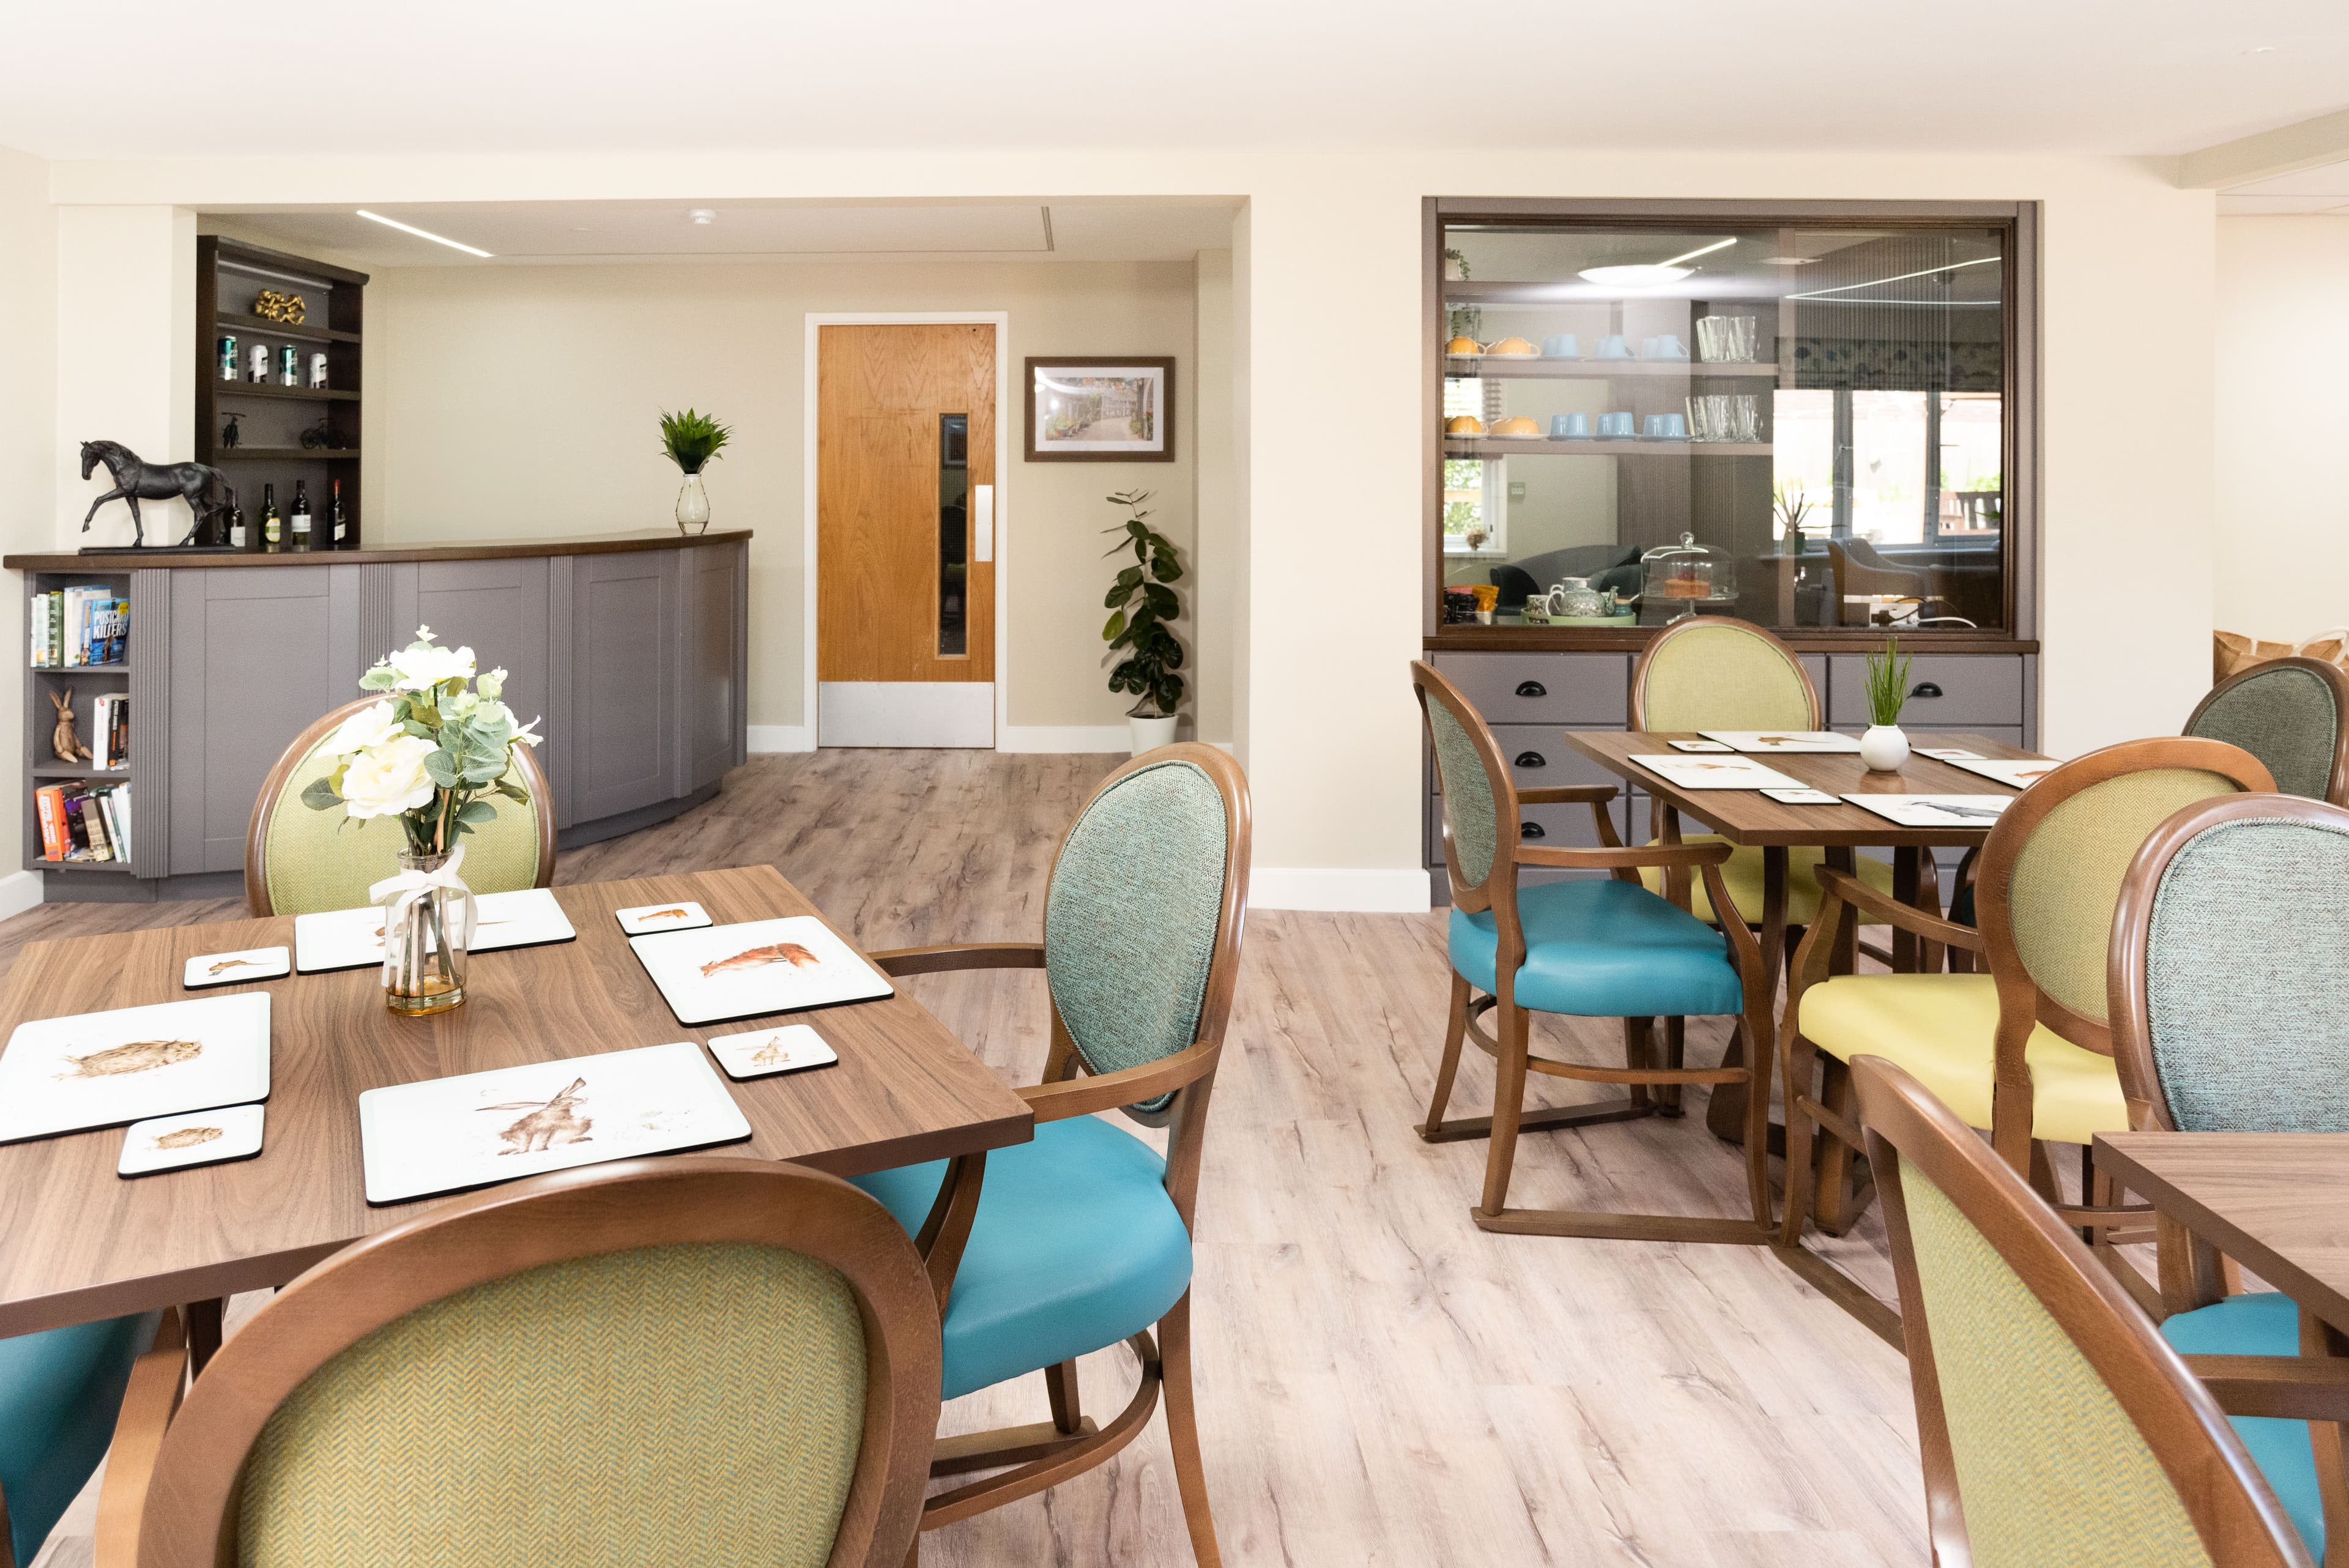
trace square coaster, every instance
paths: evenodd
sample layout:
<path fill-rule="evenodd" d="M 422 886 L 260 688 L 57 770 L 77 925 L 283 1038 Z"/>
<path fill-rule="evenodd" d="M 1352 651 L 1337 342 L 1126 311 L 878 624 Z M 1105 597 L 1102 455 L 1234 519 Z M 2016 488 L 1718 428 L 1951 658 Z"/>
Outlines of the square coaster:
<path fill-rule="evenodd" d="M 270 947 L 200 955 L 187 961 L 183 972 L 183 988 L 193 990 L 285 977 L 291 971 L 290 949 L 281 945 Z"/>
<path fill-rule="evenodd" d="M 710 1037 L 708 1047 L 730 1077 L 740 1081 L 837 1063 L 837 1053 L 808 1024 L 792 1024 L 771 1029 Z"/>
<path fill-rule="evenodd" d="M 128 1178 L 173 1169 L 233 1161 L 258 1155 L 264 1143 L 264 1106 L 256 1103 L 208 1111 L 152 1118 L 128 1127 L 118 1163 L 118 1175 Z"/>
<path fill-rule="evenodd" d="M 1772 788 L 1760 791 L 1768 798 L 1785 804 L 1815 805 L 1839 805 L 1839 797 L 1834 794 L 1810 788 Z"/>
<path fill-rule="evenodd" d="M 1981 760 L 1981 753 L 1962 748 L 1916 748 L 1917 754 L 1944 761 Z"/>
<path fill-rule="evenodd" d="M 710 926 L 713 922 L 704 908 L 697 902 L 687 900 L 669 904 L 635 907 L 614 911 L 623 932 L 631 937 L 668 930 L 681 930 Z"/>

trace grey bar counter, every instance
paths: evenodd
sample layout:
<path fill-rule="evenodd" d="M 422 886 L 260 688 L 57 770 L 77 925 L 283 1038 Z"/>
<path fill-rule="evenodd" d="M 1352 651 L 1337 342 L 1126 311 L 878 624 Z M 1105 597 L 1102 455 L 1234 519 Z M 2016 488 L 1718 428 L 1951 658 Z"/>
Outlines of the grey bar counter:
<path fill-rule="evenodd" d="M 672 531 L 274 555 L 159 551 L 97 556 L 22 554 L 0 558 L 27 595 L 76 585 L 109 585 L 132 604 L 129 654 L 121 666 L 26 670 L 25 757 L 27 775 L 23 865 L 46 875 L 48 899 L 137 900 L 226 896 L 241 892 L 246 825 L 260 785 L 283 748 L 323 712 L 359 696 L 360 673 L 428 624 L 443 646 L 471 645 L 481 669 L 507 668 L 506 700 L 523 720 L 541 716 L 561 845 L 573 847 L 663 821 L 710 798 L 747 753 L 747 529 L 684 537 Z M 44 860 L 32 789 L 68 779 L 128 780 L 133 810 L 131 861 L 96 864 Z M 127 690 L 131 698 L 129 767 L 112 775 L 55 762 L 49 742 L 55 713 L 47 694 L 69 686 L 86 740 L 93 696 Z"/>

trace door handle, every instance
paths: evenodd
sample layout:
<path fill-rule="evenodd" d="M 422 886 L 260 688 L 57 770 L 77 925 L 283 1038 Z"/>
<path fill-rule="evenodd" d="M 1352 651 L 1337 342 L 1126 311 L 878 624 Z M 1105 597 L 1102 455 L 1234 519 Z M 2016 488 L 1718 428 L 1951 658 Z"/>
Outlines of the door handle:
<path fill-rule="evenodd" d="M 1546 758 L 1538 752 L 1528 750 L 1519 753 L 1515 760 L 1514 766 L 1523 769 L 1538 769 L 1547 766 Z"/>
<path fill-rule="evenodd" d="M 1521 822 L 1520 832 L 1521 837 L 1536 839 L 1546 837 L 1546 830 L 1540 823 L 1532 821 Z"/>
<path fill-rule="evenodd" d="M 1547 696 L 1547 688 L 1538 680 L 1530 679 L 1520 682 L 1516 687 L 1515 694 L 1523 698 L 1539 698 Z"/>
<path fill-rule="evenodd" d="M 1936 683 L 1929 681 L 1920 681 L 1913 689 L 1909 695 L 1914 699 L 1938 699 L 1944 695 L 1942 689 Z"/>

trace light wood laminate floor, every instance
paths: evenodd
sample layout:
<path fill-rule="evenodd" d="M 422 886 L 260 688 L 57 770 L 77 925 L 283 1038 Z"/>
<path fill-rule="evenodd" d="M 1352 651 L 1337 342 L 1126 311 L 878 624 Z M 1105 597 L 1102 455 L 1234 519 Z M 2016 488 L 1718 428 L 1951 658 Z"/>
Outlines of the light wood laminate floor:
<path fill-rule="evenodd" d="M 1231 1038 L 1215 1098 L 1199 1208 L 1197 1377 L 1207 1476 L 1227 1562 L 1299 1568 L 1490 1564 L 1855 1568 L 1927 1562 L 1915 1438 L 1904 1362 L 1758 1249 L 1486 1236 L 1469 1222 L 1484 1145 L 1423 1146 L 1410 1129 L 1423 1110 L 1444 1014 L 1444 918 L 1261 912 L 1250 916 Z M 562 856 L 558 882 L 771 861 L 869 948 L 1040 934 L 1046 869 L 1074 806 L 1117 758 L 866 751 L 754 758 L 710 805 L 661 827 Z M 927 1565 L 1187 1564 L 1190 1559 L 1162 1428 L 1157 1421 L 1112 1465 L 1034 1499 L 925 1538 Z M 1700 1101 L 1686 1117 L 1526 1137 L 1512 1202 L 1734 1213 L 1742 1199 L 1737 1153 L 1704 1134 Z M 1042 979 L 1031 973 L 921 979 L 911 985 L 989 1064 L 1016 1082 L 1033 1081 L 1045 1051 Z M 0 924 L 0 967 L 28 940 L 229 916 L 233 904 L 51 905 Z M 947 1430 L 1047 1417 L 1040 1378 L 950 1405 Z M 1082 1372 L 1087 1409 L 1106 1417 L 1132 1387 L 1123 1349 L 1088 1358 Z M 87 1493 L 39 1561 L 67 1568 L 88 1562 L 91 1497 Z M 1889 1291 L 1875 1215 L 1834 1251 Z M 1549 1048 L 1620 1060 L 1612 1024 L 1551 1039 Z M 1470 1051 L 1454 1114 L 1489 1103 L 1490 1074 Z M 1720 1030 L 1697 1024 L 1692 1056 L 1718 1051 Z"/>

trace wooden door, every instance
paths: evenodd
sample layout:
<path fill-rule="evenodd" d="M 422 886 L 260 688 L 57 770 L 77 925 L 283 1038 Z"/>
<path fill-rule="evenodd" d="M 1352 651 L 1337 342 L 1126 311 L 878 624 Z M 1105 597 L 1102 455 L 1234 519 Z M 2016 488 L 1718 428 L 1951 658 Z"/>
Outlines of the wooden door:
<path fill-rule="evenodd" d="M 822 326 L 818 343 L 818 743 L 823 745 L 993 746 L 995 607 L 991 540 L 997 412 L 995 327 L 989 324 Z"/>

